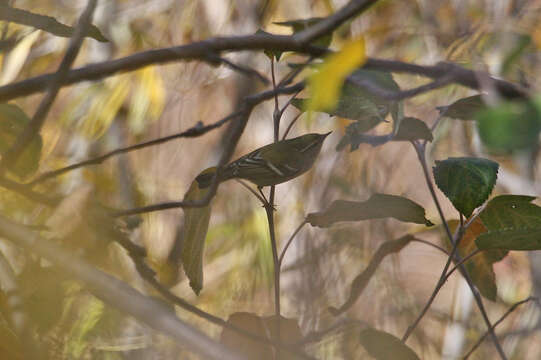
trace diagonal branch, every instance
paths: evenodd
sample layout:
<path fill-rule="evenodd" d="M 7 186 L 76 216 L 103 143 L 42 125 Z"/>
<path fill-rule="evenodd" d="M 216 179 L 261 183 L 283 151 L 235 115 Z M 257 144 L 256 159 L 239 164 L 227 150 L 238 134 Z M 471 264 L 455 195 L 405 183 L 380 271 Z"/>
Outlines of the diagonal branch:
<path fill-rule="evenodd" d="M 70 171 L 89 165 L 97 165 L 114 156 L 127 153 L 144 148 L 157 145 L 180 138 L 191 138 L 201 136 L 212 130 L 220 127 L 226 123 L 243 115 L 243 110 L 239 110 L 234 112 L 214 123 L 204 126 L 200 123 L 180 133 L 175 134 L 156 139 L 122 148 L 119 148 L 99 156 L 52 171 L 44 173 L 26 185 L 30 187 L 54 177 L 58 176 Z M 276 95 L 295 93 L 305 86 L 301 83 L 291 86 L 263 92 L 246 97 L 243 101 L 251 106 L 255 106 L 264 101 L 272 98 Z"/>
<path fill-rule="evenodd" d="M 44 84 L 48 90 L 41 102 L 35 114 L 24 130 L 17 138 L 12 146 L 4 153 L 0 162 L 0 176 L 8 168 L 15 163 L 28 144 L 37 136 L 56 97 L 80 49 L 84 37 L 89 27 L 92 20 L 93 13 L 97 4 L 97 0 L 89 0 L 86 8 L 80 17 L 76 28 L 70 41 L 68 48 L 56 73 Z"/>
<path fill-rule="evenodd" d="M 95 268 L 82 259 L 66 251 L 62 247 L 47 239 L 43 238 L 31 231 L 0 216 L 0 235 L 12 241 L 17 245 L 36 253 L 63 269 L 74 277 L 84 282 L 95 296 L 121 311 L 131 315 L 155 329 L 170 336 L 179 344 L 201 355 L 205 358 L 218 359 L 237 359 L 242 358 L 231 350 L 216 342 L 179 319 L 175 315 L 171 310 L 158 301 L 144 295 L 127 284 Z"/>

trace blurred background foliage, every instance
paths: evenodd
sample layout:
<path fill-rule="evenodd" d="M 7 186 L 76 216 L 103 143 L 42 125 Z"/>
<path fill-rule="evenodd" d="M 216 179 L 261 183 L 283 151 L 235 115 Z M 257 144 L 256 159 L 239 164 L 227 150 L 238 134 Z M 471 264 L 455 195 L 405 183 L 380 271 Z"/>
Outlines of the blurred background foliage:
<path fill-rule="evenodd" d="M 357 359 L 366 356 L 358 341 L 359 320 L 400 337 L 429 296 L 447 257 L 428 246 L 414 242 L 382 263 L 357 303 L 341 319 L 334 318 L 326 309 L 341 304 L 348 297 L 351 280 L 365 267 L 380 243 L 411 233 L 437 244 L 444 243 L 439 231 L 387 219 L 334 225 L 327 229 L 304 227 L 285 256 L 282 277 L 282 312 L 285 317 L 297 319 L 303 334 L 327 328 L 342 319 L 344 324 L 307 347 L 308 352 L 319 358 Z M 197 61 L 148 67 L 95 82 L 84 82 L 61 89 L 41 134 L 39 174 L 121 147 L 177 133 L 199 123 L 213 123 L 233 111 L 243 97 L 265 89 L 262 85 L 223 66 L 214 67 Z M 336 30 L 330 48 L 339 48 L 345 40 L 364 34 L 368 56 L 428 65 L 450 60 L 471 69 L 485 70 L 540 92 L 541 0 L 488 1 L 443 0 L 381 1 L 361 16 Z M 101 267 L 153 295 L 136 275 L 129 259 L 118 246 L 99 243 L 98 225 L 85 223 L 93 201 L 118 209 L 181 199 L 198 172 L 215 164 L 223 148 L 225 127 L 198 138 L 177 140 L 112 158 L 100 165 L 85 167 L 39 185 L 35 190 L 67 196 L 71 202 L 61 214 L 0 187 L 0 210 L 25 224 L 47 224 L 52 214 L 57 215 L 49 233 Z M 213 36 L 251 34 L 260 28 L 271 33 L 289 34 L 291 29 L 274 23 L 326 15 L 344 5 L 346 0 L 176 0 L 100 0 L 93 22 L 108 42 L 86 39 L 74 67 L 124 56 L 143 50 L 184 44 Z M 24 308 L 32 323 L 30 335 L 50 359 L 184 359 L 192 356 L 164 337 L 96 300 L 82 287 L 53 266 L 0 240 L 0 248 L 20 281 Z M 291 136 L 334 130 L 311 172 L 277 187 L 277 237 L 282 246 L 307 213 L 325 209 L 334 199 L 365 200 L 375 193 L 404 195 L 425 207 L 428 219 L 437 222 L 437 212 L 427 190 L 413 148 L 407 142 L 393 142 L 380 147 L 361 145 L 358 151 L 334 151 L 350 120 L 319 114 L 309 120 L 304 114 L 292 129 Z M 273 313 L 273 266 L 265 214 L 258 201 L 236 182 L 222 183 L 214 202 L 204 257 L 204 286 L 199 297 L 192 292 L 181 270 L 173 268 L 177 282 L 172 291 L 202 309 L 223 318 L 241 310 L 267 316 Z M 495 193 L 538 194 L 540 189 L 538 163 L 538 136 L 516 146 L 499 138 L 489 141 L 498 152 L 480 142 L 495 138 L 480 118 L 479 131 L 474 122 L 442 118 L 429 148 L 430 161 L 451 156 L 482 156 L 495 158 L 501 165 Z M 408 344 L 424 359 L 437 359 L 467 350 L 486 329 L 460 278 L 453 276 Z M 69 39 L 21 25 L 0 21 L 0 30 L 6 45 L 0 49 L 0 85 L 55 71 Z M 527 297 L 541 281 L 532 267 L 537 255 L 515 252 L 494 266 L 498 287 L 497 302 L 486 301 L 490 318 L 499 318 L 511 303 Z M 157 268 L 166 262 L 183 221 L 182 209 L 142 214 L 142 222 L 128 233 L 131 240 L 145 247 Z M 540 331 L 523 331 L 539 324 L 539 311 L 527 306 L 513 313 L 497 330 L 510 359 L 538 359 L 541 353 Z M 405 113 L 433 125 L 439 117 L 438 107 L 475 93 L 456 84 L 404 101 Z M 235 152 L 239 156 L 272 141 L 272 101 L 256 107 Z M 73 24 L 87 1 L 41 0 L 7 1 L 18 8 L 50 16 L 65 24 Z M 244 52 L 225 55 L 234 62 L 249 65 L 270 76 L 270 63 L 264 53 Z M 177 308 L 178 315 L 216 338 L 222 329 Z M 523 111 L 505 103 L 502 109 L 484 115 L 490 122 L 497 120 L 506 133 L 506 117 Z M 0 350 L 16 359 L 8 326 L 0 324 Z M 29 117 L 39 104 L 40 94 L 13 100 Z M 286 52 L 275 66 L 279 78 L 289 71 L 288 63 L 298 63 L 304 58 Z M 393 77 L 402 89 L 424 84 L 425 78 L 400 74 Z M 474 359 L 494 358 L 494 348 L 489 341 L 475 353 Z M 283 129 L 299 111 L 291 106 L 282 118 Z M 372 131 L 376 134 L 388 134 L 392 125 L 383 121 Z M 450 219 L 459 217 L 448 201 L 439 196 Z M 530 132 L 528 122 L 519 137 Z M 539 122 L 532 125 L 538 135 Z"/>

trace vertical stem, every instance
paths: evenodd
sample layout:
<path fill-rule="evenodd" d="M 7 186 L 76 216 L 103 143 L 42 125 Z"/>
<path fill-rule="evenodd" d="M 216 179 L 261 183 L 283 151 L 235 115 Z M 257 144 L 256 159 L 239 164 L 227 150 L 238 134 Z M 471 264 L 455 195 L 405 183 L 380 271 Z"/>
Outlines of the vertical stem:
<path fill-rule="evenodd" d="M 271 246 L 273 258 L 274 282 L 274 300 L 275 304 L 276 326 L 275 332 L 278 342 L 282 342 L 281 335 L 281 317 L 280 294 L 280 265 L 275 231 L 274 216 L 274 209 L 275 187 L 274 185 L 270 187 L 269 200 L 265 206 L 269 227 Z M 273 123 L 274 136 L 273 137 L 275 143 L 279 141 L 279 132 L 280 122 L 282 114 L 279 109 L 278 96 L 275 95 L 274 100 Z M 274 65 L 274 56 L 271 59 L 271 67 L 272 83 L 274 91 L 277 88 L 276 83 L 276 79 Z M 275 359 L 280 359 L 280 350 L 276 349 L 274 356 Z"/>
<path fill-rule="evenodd" d="M 402 339 L 404 343 L 420 321 L 432 303 L 441 288 L 445 282 L 446 278 L 446 274 L 452 260 L 456 257 L 459 262 L 461 259 L 457 252 L 458 246 L 463 234 L 463 220 L 461 217 L 461 226 L 458 231 L 455 239 L 451 233 L 436 195 L 434 187 L 429 173 L 425 155 L 425 147 L 416 142 L 412 142 L 416 151 L 419 160 L 421 164 L 426 182 L 448 236 L 453 245 L 453 248 L 440 277 L 435 289 L 420 315 L 408 329 Z M 481 314 L 488 328 L 488 332 L 492 339 L 498 353 L 502 360 L 506 360 L 507 358 L 494 332 L 494 329 L 484 307 L 481 297 L 469 275 L 462 264 L 458 267 L 471 290 Z"/>
<path fill-rule="evenodd" d="M 280 269 L 276 238 L 275 232 L 274 215 L 274 208 L 275 186 L 271 186 L 269 200 L 265 207 L 267 218 L 269 225 L 269 229 L 272 252 L 273 257 L 274 273 L 274 286 L 275 308 L 275 313 L 279 320 L 281 314 L 280 303 Z M 278 337 L 279 341 L 282 340 Z M 279 333 L 279 326 L 278 331 Z"/>

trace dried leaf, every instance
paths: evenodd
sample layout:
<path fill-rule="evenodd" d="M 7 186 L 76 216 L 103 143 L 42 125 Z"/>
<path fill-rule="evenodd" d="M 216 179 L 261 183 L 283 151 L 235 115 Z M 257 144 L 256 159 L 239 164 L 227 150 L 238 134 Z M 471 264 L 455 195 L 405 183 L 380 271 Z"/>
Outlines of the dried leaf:
<path fill-rule="evenodd" d="M 401 221 L 422 224 L 429 226 L 433 225 L 425 216 L 425 212 L 424 208 L 412 201 L 406 198 L 398 196 L 383 194 L 373 194 L 367 201 L 361 202 L 342 200 L 335 200 L 325 212 L 312 213 L 307 215 L 307 221 L 313 226 L 324 227 L 328 227 L 337 222 L 344 221 L 356 221 L 391 217 Z"/>

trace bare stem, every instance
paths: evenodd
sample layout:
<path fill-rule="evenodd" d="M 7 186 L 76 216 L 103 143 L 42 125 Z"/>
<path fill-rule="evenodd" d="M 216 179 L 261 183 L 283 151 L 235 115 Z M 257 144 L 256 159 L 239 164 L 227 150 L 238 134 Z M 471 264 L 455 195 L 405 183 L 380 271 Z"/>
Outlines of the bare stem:
<path fill-rule="evenodd" d="M 278 261 L 279 267 L 280 269 L 283 261 L 283 259 L 288 248 L 292 242 L 295 237 L 298 233 L 303 227 L 307 222 L 305 219 L 296 229 L 288 240 L 281 253 Z"/>

